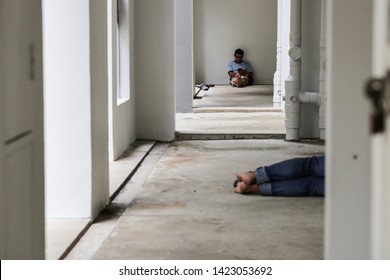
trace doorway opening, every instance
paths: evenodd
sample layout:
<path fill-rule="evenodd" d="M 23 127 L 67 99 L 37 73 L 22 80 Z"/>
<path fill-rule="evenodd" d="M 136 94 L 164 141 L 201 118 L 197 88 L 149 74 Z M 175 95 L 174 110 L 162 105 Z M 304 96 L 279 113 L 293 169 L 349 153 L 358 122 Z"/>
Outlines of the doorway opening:
<path fill-rule="evenodd" d="M 184 139 L 225 138 L 254 138 L 271 136 L 283 138 L 285 133 L 284 122 L 284 113 L 281 107 L 274 107 L 273 100 L 273 80 L 276 63 L 277 17 L 277 1 L 268 1 L 246 0 L 242 4 L 250 8 L 245 20 L 248 24 L 243 28 L 231 20 L 231 14 L 234 14 L 235 5 L 223 0 L 211 1 L 202 0 L 191 3 L 187 9 L 192 9 L 190 22 L 194 23 L 183 31 L 184 24 L 180 21 L 180 26 L 176 31 L 177 37 L 184 33 L 192 33 L 191 42 L 181 42 L 175 46 L 179 57 L 182 45 L 192 47 L 192 73 L 186 74 L 193 77 L 192 88 L 185 87 L 185 91 L 192 91 L 192 99 L 183 101 L 188 107 L 184 110 L 177 104 L 176 123 L 176 139 Z M 227 74 L 227 63 L 232 60 L 235 48 L 242 48 L 245 52 L 245 59 L 251 63 L 254 73 L 255 85 L 242 88 L 237 88 L 229 86 L 229 78 Z M 176 86 L 177 102 L 182 102 L 183 87 Z M 175 10 L 183 13 L 182 6 Z M 198 86 L 203 84 L 212 86 Z"/>

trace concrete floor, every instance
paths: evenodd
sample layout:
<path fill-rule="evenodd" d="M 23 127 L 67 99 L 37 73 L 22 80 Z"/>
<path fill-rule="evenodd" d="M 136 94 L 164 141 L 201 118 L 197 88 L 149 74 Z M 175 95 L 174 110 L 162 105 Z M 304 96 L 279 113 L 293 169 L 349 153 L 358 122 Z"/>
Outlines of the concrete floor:
<path fill-rule="evenodd" d="M 291 143 L 280 140 L 218 140 L 214 141 L 182 141 L 169 143 L 159 143 L 141 166 L 136 177 L 132 179 L 103 216 L 80 241 L 73 251 L 68 255 L 67 259 L 259 259 L 323 259 L 323 218 L 324 202 L 323 198 L 298 198 L 264 197 L 256 195 L 240 195 L 233 193 L 232 184 L 235 172 L 250 170 L 258 166 L 297 156 L 302 156 L 323 153 L 323 146 L 315 144 Z"/>
<path fill-rule="evenodd" d="M 228 85 L 219 85 L 221 86 L 212 87 L 207 91 L 203 91 L 198 95 L 204 98 L 194 100 L 194 108 L 193 113 L 177 113 L 176 121 L 177 139 L 184 139 L 213 140 L 218 139 L 242 139 L 276 138 L 284 138 L 284 114 L 281 108 L 273 108 L 273 91 L 272 86 L 254 86 L 242 88 L 234 88 Z"/>
<path fill-rule="evenodd" d="M 268 164 L 292 157 L 324 153 L 324 144 L 314 141 L 295 143 L 283 141 L 283 117 L 278 109 L 271 108 L 272 98 L 270 94 L 259 91 L 246 93 L 248 101 L 243 93 L 239 98 L 244 106 L 223 104 L 223 92 L 218 96 L 206 96 L 197 103 L 197 109 L 207 108 L 208 112 L 196 111 L 190 114 L 178 115 L 177 124 L 179 139 L 191 139 L 194 135 L 196 140 L 201 135 L 213 135 L 212 140 L 197 140 L 175 141 L 171 143 L 141 143 L 141 149 L 149 152 L 135 172 L 130 168 L 120 168 L 124 174 L 133 175 L 122 190 L 67 255 L 65 259 L 269 259 L 323 259 L 323 220 L 324 198 L 298 198 L 264 197 L 256 195 L 240 195 L 233 193 L 232 183 L 236 172 L 250 170 L 262 165 Z M 254 119 L 247 116 L 252 113 L 261 114 L 270 112 L 275 121 L 273 125 L 263 118 L 262 122 L 270 124 L 270 130 L 260 130 L 253 125 Z M 224 117 L 229 118 L 222 110 L 226 113 L 236 114 L 237 122 L 223 121 Z M 202 119 L 202 114 L 214 114 L 205 118 L 203 127 L 192 120 Z M 221 121 L 225 125 L 210 126 L 210 117 L 216 122 Z M 265 103 L 271 106 L 257 106 L 256 96 Z M 219 98 L 220 104 L 212 103 Z M 256 87 L 251 87 L 252 91 L 257 91 Z M 227 103 L 232 101 L 226 97 Z M 280 125 L 278 129 L 271 127 Z"/>

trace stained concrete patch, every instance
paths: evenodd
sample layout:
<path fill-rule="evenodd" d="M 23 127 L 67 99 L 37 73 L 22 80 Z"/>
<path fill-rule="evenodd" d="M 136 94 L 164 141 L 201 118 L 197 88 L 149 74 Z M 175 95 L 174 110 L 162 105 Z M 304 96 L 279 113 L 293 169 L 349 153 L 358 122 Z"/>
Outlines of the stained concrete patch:
<path fill-rule="evenodd" d="M 93 257 L 95 259 L 259 259 L 323 259 L 323 220 L 324 198 L 302 198 L 264 197 L 256 195 L 242 195 L 234 194 L 232 184 L 235 172 L 251 170 L 257 167 L 293 157 L 320 154 L 324 152 L 324 146 L 320 144 L 292 143 L 279 140 L 234 140 L 230 141 L 192 141 L 174 142 L 167 147 L 164 153 L 152 167 L 140 189 L 133 197 L 114 229 Z"/>

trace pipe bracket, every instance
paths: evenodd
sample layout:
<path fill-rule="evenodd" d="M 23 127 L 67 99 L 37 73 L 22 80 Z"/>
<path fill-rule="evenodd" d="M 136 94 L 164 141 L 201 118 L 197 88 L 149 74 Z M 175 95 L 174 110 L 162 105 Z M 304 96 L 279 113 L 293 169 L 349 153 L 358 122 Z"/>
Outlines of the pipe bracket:
<path fill-rule="evenodd" d="M 298 100 L 299 99 L 295 96 L 292 96 L 291 95 L 290 100 L 292 103 L 296 103 Z"/>
<path fill-rule="evenodd" d="M 293 60 L 299 60 L 301 58 L 302 54 L 301 48 L 297 46 L 294 46 L 290 48 L 288 53 L 290 58 Z"/>

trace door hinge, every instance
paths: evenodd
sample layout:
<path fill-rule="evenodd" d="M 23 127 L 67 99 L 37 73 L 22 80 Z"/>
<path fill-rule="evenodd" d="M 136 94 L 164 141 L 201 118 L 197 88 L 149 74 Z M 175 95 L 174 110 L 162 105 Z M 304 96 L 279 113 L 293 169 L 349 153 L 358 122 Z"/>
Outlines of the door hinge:
<path fill-rule="evenodd" d="M 35 79 L 35 47 L 34 43 L 30 43 L 29 48 L 29 77 L 31 81 L 34 81 Z"/>
<path fill-rule="evenodd" d="M 120 5 L 121 3 L 120 2 L 122 1 L 118 0 L 117 1 L 117 24 L 119 28 L 120 24 Z"/>

